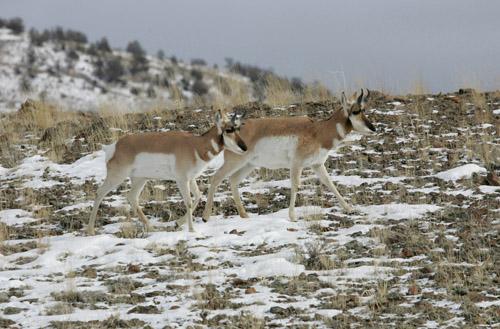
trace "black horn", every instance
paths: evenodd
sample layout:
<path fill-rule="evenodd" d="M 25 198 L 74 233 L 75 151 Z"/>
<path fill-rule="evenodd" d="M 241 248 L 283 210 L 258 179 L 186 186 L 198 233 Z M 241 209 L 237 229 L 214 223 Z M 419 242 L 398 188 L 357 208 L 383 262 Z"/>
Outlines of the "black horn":
<path fill-rule="evenodd" d="M 361 90 L 361 94 L 360 94 L 357 99 L 357 103 L 360 104 L 362 103 L 363 99 L 364 92 L 362 88 Z"/>
<path fill-rule="evenodd" d="M 366 89 L 366 92 L 363 97 L 362 102 L 365 103 L 366 103 L 366 102 L 370 95 L 370 93 L 369 89 Z"/>

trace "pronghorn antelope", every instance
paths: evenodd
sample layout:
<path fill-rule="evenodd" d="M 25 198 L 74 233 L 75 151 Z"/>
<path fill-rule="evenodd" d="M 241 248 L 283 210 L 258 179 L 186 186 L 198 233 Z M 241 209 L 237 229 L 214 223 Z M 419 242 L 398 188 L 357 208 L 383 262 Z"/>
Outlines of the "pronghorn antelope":
<path fill-rule="evenodd" d="M 372 134 L 376 129 L 366 117 L 364 113 L 369 92 L 364 93 L 363 89 L 358 97 L 354 96 L 353 100 L 348 101 L 342 92 L 342 110 L 333 113 L 328 120 L 316 121 L 306 117 L 266 118 L 246 120 L 240 131 L 240 135 L 244 140 L 249 150 L 244 154 L 224 153 L 225 160 L 224 165 L 214 174 L 208 193 L 203 218 L 206 222 L 211 216 L 214 194 L 219 184 L 223 181 L 225 177 L 230 176 L 230 183 L 233 198 L 239 214 L 243 219 L 248 217 L 240 199 L 238 185 L 255 167 L 263 167 L 271 169 L 290 168 L 291 190 L 289 213 L 290 220 L 295 221 L 296 217 L 294 208 L 302 169 L 310 166 L 324 185 L 325 185 L 335 194 L 344 210 L 349 213 L 353 211 L 352 207 L 345 201 L 329 178 L 324 164 L 327 158 L 329 150 L 336 148 L 346 135 L 353 131 L 363 134 Z"/>
<path fill-rule="evenodd" d="M 138 197 L 148 179 L 163 179 L 176 181 L 186 207 L 186 214 L 183 219 L 188 221 L 189 231 L 193 231 L 192 212 L 196 207 L 201 196 L 196 181 L 211 159 L 225 149 L 236 154 L 243 154 L 247 149 L 246 145 L 239 135 L 240 121 L 235 114 L 230 121 L 219 110 L 215 115 L 215 126 L 201 136 L 197 136 L 187 132 L 178 132 L 174 131 L 151 133 L 142 133 L 123 137 L 115 143 L 105 147 L 107 174 L 106 179 L 98 190 L 89 222 L 87 232 L 93 236 L 96 216 L 99 206 L 105 196 L 123 182 L 129 176 L 131 180 L 131 188 L 128 193 L 127 198 L 131 205 L 133 213 L 137 215 L 148 230 L 148 221 L 138 204 Z M 194 197 L 194 203 L 191 199 L 191 192 Z"/>

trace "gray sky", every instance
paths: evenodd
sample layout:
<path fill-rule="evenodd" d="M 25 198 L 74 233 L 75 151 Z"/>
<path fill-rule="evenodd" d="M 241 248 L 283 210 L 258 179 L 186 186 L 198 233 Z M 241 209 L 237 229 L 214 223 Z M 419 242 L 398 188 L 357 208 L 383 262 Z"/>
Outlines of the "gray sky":
<path fill-rule="evenodd" d="M 0 17 L 21 16 L 27 26 L 41 29 L 58 25 L 83 31 L 92 41 L 105 35 L 114 47 L 125 47 L 128 41 L 136 39 L 152 54 L 162 48 L 168 56 L 173 55 L 183 59 L 202 58 L 211 63 L 223 64 L 226 57 L 267 68 L 273 68 L 275 72 L 289 76 L 298 76 L 307 81 L 320 80 L 335 90 L 343 84 L 340 71 L 344 72 L 348 88 L 364 86 L 402 93 L 413 90 L 420 81 L 428 91 L 450 91 L 467 85 L 485 90 L 500 89 L 500 1 L 494 0 L 334 0 L 246 0 L 184 0 L 180 1 L 160 0 L 89 0 L 81 1 L 59 0 L 0 0 Z"/>

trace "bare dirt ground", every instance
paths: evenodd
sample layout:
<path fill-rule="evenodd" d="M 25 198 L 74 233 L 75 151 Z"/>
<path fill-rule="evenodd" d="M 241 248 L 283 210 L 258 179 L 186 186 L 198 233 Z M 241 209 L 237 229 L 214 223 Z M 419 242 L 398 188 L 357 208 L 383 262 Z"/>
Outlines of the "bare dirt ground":
<path fill-rule="evenodd" d="M 173 221 L 185 212 L 173 182 L 149 182 L 142 196 L 143 208 L 156 229 L 145 235 L 136 218 L 131 218 L 124 198 L 127 183 L 108 196 L 98 215 L 98 236 L 88 237 L 83 234 L 96 189 L 103 177 L 104 164 L 101 143 L 106 144 L 126 133 L 170 128 L 203 133 L 211 123 L 210 112 L 191 108 L 183 111 L 161 110 L 143 114 L 109 115 L 57 112 L 46 104 L 35 103 L 3 117 L 0 134 L 0 327 L 21 328 L 175 328 L 179 327 L 256 328 L 272 327 L 311 328 L 447 328 L 496 327 L 500 321 L 499 221 L 500 189 L 498 185 L 500 94 L 464 90 L 460 93 L 395 97 L 374 92 L 367 114 L 379 131 L 375 136 L 354 138 L 329 156 L 327 167 L 339 190 L 357 209 L 356 215 L 344 215 L 334 196 L 321 187 L 311 171 L 305 170 L 297 205 L 300 216 L 299 222 L 288 222 L 289 183 L 287 170 L 257 170 L 239 188 L 251 219 L 239 219 L 226 182 L 218 191 L 214 218 L 206 224 L 200 221 L 204 200 L 196 210 L 195 235 L 174 229 Z M 251 117 L 291 115 L 308 115 L 316 119 L 326 118 L 339 103 L 321 102 L 274 108 L 255 103 L 240 107 Z M 208 183 L 206 175 L 199 180 L 203 191 Z"/>

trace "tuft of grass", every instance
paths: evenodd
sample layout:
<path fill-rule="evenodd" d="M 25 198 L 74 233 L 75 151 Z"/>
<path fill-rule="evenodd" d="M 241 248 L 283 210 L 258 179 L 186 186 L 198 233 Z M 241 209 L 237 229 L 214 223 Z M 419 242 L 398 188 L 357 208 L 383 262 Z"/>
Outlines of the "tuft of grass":
<path fill-rule="evenodd" d="M 205 310 L 215 310 L 229 308 L 231 305 L 231 295 L 226 292 L 221 292 L 217 289 L 215 285 L 211 284 L 207 284 L 201 292 L 193 294 L 197 301 L 197 305 L 200 309 Z"/>
<path fill-rule="evenodd" d="M 273 75 L 267 75 L 265 82 L 265 102 L 271 106 L 275 107 L 278 106 L 286 106 L 297 102 L 299 98 L 297 94 L 292 90 L 290 83 L 287 79 L 277 77 Z"/>
<path fill-rule="evenodd" d="M 143 230 L 138 222 L 132 221 L 127 220 L 120 225 L 120 228 L 117 234 L 118 237 L 126 239 L 132 239 L 144 237 L 145 232 Z"/>
<path fill-rule="evenodd" d="M 1 222 L 0 223 L 0 243 L 2 243 L 7 240 L 9 239 L 9 228 L 5 223 Z"/>
<path fill-rule="evenodd" d="M 307 270 L 329 270 L 335 268 L 335 263 L 326 250 L 327 245 L 326 241 L 317 241 L 310 243 L 306 243 L 303 248 L 295 247 L 295 257 L 297 262 L 304 265 Z"/>
<path fill-rule="evenodd" d="M 54 315 L 58 315 L 69 314 L 73 313 L 74 309 L 72 305 L 68 303 L 64 302 L 59 302 L 45 308 L 45 314 L 49 316 Z"/>

